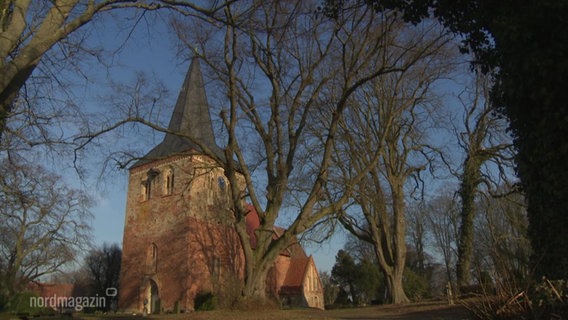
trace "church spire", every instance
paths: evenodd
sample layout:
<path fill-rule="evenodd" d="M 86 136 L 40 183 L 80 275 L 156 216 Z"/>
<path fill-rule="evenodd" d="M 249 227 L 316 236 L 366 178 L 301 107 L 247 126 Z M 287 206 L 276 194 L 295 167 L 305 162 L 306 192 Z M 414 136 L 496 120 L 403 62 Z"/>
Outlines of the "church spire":
<path fill-rule="evenodd" d="M 198 58 L 194 57 L 191 62 L 189 68 L 178 96 L 177 101 L 168 126 L 168 132 L 164 138 L 165 139 L 132 167 L 135 167 L 147 163 L 153 160 L 162 159 L 169 156 L 186 152 L 201 153 L 203 152 L 199 144 L 204 145 L 218 155 L 223 153 L 216 143 L 206 95 L 204 83 Z"/>
<path fill-rule="evenodd" d="M 198 58 L 194 57 L 191 62 L 189 69 L 182 86 L 168 127 L 169 131 L 178 133 L 179 135 L 168 133 L 165 138 L 163 144 L 170 144 L 175 142 L 173 140 L 181 139 L 185 141 L 188 136 L 194 141 L 204 144 L 211 148 L 216 145 L 205 90 L 203 79 Z"/>

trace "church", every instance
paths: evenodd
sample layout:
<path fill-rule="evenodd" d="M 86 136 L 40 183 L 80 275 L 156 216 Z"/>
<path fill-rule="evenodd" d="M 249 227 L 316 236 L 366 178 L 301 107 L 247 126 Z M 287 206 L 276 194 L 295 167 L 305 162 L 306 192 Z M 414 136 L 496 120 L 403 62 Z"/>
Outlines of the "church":
<path fill-rule="evenodd" d="M 196 297 L 201 294 L 213 294 L 226 293 L 243 283 L 245 264 L 242 248 L 231 221 L 229 187 L 222 168 L 201 151 L 201 144 L 220 155 L 224 154 L 216 143 L 202 75 L 198 59 L 193 58 L 178 97 L 168 127 L 168 131 L 163 140 L 130 168 L 123 240 L 122 266 L 120 278 L 119 310 L 138 313 L 188 312 L 194 310 Z M 268 295 L 274 297 L 285 307 L 310 307 L 324 309 L 323 288 L 313 258 L 307 255 L 299 243 L 295 242 L 279 254 L 266 279 Z M 247 228 L 253 231 L 258 225 L 258 216 L 253 212 L 247 216 Z M 283 229 L 275 228 L 273 235 L 277 238 Z M 183 138 L 191 136 L 198 144 Z"/>

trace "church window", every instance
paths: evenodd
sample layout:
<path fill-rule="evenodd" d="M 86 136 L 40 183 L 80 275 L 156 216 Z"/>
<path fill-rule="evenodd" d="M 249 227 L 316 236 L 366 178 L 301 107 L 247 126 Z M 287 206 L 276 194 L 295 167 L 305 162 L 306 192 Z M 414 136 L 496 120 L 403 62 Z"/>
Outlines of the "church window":
<path fill-rule="evenodd" d="M 142 181 L 142 188 L 141 192 L 142 196 L 142 201 L 145 201 L 150 199 L 152 194 L 152 186 L 155 179 L 159 174 L 159 171 L 154 169 L 150 169 L 147 173 L 147 179 Z"/>
<path fill-rule="evenodd" d="M 158 249 L 156 244 L 155 243 L 151 243 L 148 249 L 147 256 L 147 265 L 148 273 L 152 273 L 156 272 L 157 267 Z"/>
<path fill-rule="evenodd" d="M 164 176 L 164 191 L 163 189 L 164 195 L 170 195 L 173 193 L 174 183 L 174 173 L 172 168 L 169 168 L 165 171 Z"/>
<path fill-rule="evenodd" d="M 146 193 L 145 200 L 149 200 L 151 197 L 152 181 L 150 180 L 146 180 Z"/>
<path fill-rule="evenodd" d="M 149 199 L 149 195 L 148 188 L 147 180 L 143 180 L 142 182 L 141 180 L 141 192 L 140 196 L 142 201 L 148 200 Z"/>
<path fill-rule="evenodd" d="M 219 178 L 218 176 L 218 184 L 220 189 L 224 191 L 226 186 L 226 184 L 224 178 L 220 176 Z"/>
<path fill-rule="evenodd" d="M 157 247 L 153 242 L 151 246 L 152 250 L 151 253 L 151 257 L 153 261 L 156 261 L 157 257 Z"/>
<path fill-rule="evenodd" d="M 208 205 L 213 205 L 214 203 L 215 190 L 214 187 L 214 178 L 212 172 L 209 172 L 208 175 L 206 182 L 207 191 L 206 192 L 207 197 L 206 200 Z"/>
<path fill-rule="evenodd" d="M 215 256 L 212 258 L 211 265 L 211 271 L 212 279 L 214 280 L 218 280 L 220 279 L 221 265 L 221 260 L 219 257 Z"/>
<path fill-rule="evenodd" d="M 313 279 L 313 288 L 314 292 L 316 290 L 318 290 L 318 282 L 316 276 L 314 276 Z"/>
<path fill-rule="evenodd" d="M 151 198 L 152 188 L 152 181 L 149 179 L 147 179 L 142 181 L 141 190 L 142 201 L 146 201 L 150 199 Z"/>

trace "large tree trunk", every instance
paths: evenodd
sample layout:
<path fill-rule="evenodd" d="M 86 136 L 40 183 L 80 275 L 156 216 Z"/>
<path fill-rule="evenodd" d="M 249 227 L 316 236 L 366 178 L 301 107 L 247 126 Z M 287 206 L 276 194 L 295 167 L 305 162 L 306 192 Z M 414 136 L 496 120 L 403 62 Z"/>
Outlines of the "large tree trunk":
<path fill-rule="evenodd" d="M 470 284 L 471 274 L 470 272 L 474 240 L 475 199 L 476 190 L 480 180 L 480 175 L 479 171 L 481 166 L 473 157 L 468 157 L 464 163 L 464 173 L 463 171 L 459 193 L 462 203 L 461 214 L 461 223 L 459 235 L 458 252 L 458 258 L 456 266 L 456 270 L 458 290 Z"/>
<path fill-rule="evenodd" d="M 7 120 L 8 116 L 12 110 L 11 105 L 11 104 L 0 102 L 0 142 L 2 141 L 3 135 L 4 132 L 7 124 Z"/>
<path fill-rule="evenodd" d="M 245 280 L 245 285 L 243 291 L 243 295 L 245 298 L 258 299 L 263 300 L 267 299 L 267 289 L 266 285 L 267 275 L 270 268 L 268 264 L 264 263 L 260 266 L 255 268 L 251 268 Z"/>
<path fill-rule="evenodd" d="M 393 202 L 394 229 L 393 268 L 391 274 L 386 277 L 386 282 L 390 292 L 391 292 L 391 302 L 396 304 L 410 302 L 404 291 L 403 284 L 403 277 L 406 261 L 406 255 L 407 251 L 406 244 L 406 229 L 405 206 L 403 194 L 403 182 L 391 181 L 391 186 Z"/>
<path fill-rule="evenodd" d="M 390 303 L 397 304 L 405 303 L 410 302 L 404 290 L 403 283 L 403 270 L 396 268 L 384 272 L 386 286 L 389 293 Z"/>
<path fill-rule="evenodd" d="M 391 239 L 381 236 L 382 239 L 378 240 L 374 240 L 375 252 L 378 259 L 379 265 L 383 273 L 385 279 L 387 291 L 387 302 L 392 303 L 403 303 L 410 302 L 404 291 L 403 282 L 403 278 L 405 259 L 397 259 L 395 255 L 389 254 L 398 250 L 394 248 L 387 248 Z"/>
<path fill-rule="evenodd" d="M 3 135 L 6 129 L 8 119 L 13 110 L 13 107 L 19 92 L 24 85 L 26 80 L 28 79 L 35 68 L 36 68 L 37 64 L 33 64 L 14 75 L 4 73 L 2 76 L 7 79 L 2 80 L 0 95 L 0 141 L 2 141 Z M 0 69 L 3 71 L 11 71 L 10 68 L 6 67 Z"/>
<path fill-rule="evenodd" d="M 251 242 L 250 236 L 246 228 L 246 223 L 238 223 L 236 227 L 243 250 L 245 258 L 245 273 L 244 286 L 242 292 L 243 298 L 247 299 L 263 301 L 273 297 L 267 296 L 267 279 L 268 273 L 273 265 L 280 251 L 280 248 L 285 241 L 281 238 L 274 241 L 272 232 L 268 232 L 267 235 L 261 236 L 262 232 L 256 232 L 256 242 Z M 273 243 L 276 241 L 280 241 L 280 243 Z"/>
<path fill-rule="evenodd" d="M 384 275 L 387 288 L 387 300 L 391 303 L 403 303 L 410 302 L 404 291 L 403 282 L 403 277 L 406 259 L 406 246 L 405 237 L 406 223 L 404 215 L 404 201 L 402 195 L 400 187 L 392 187 L 393 209 L 393 219 L 389 221 L 384 194 L 380 187 L 376 188 L 377 194 L 375 201 L 374 209 L 379 211 L 367 210 L 364 209 L 364 213 L 371 226 L 371 240 L 373 244 L 379 265 Z M 399 186 L 394 181 L 390 181 L 396 186 Z"/>

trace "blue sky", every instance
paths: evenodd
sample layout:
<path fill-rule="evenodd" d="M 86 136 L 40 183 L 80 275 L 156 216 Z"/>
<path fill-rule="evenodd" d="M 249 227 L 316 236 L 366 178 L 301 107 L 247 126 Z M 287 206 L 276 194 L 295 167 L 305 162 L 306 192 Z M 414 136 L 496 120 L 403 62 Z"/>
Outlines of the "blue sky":
<path fill-rule="evenodd" d="M 189 65 L 186 57 L 178 56 L 174 45 L 173 32 L 168 29 L 166 20 L 159 15 L 148 17 L 149 23 L 143 19 L 133 31 L 128 29 L 122 29 L 109 19 L 95 23 L 94 38 L 94 43 L 117 53 L 112 59 L 112 66 L 107 70 L 100 70 L 99 78 L 111 77 L 113 81 L 127 83 L 132 81 L 138 72 L 144 72 L 152 80 L 163 83 L 169 90 L 169 105 L 165 106 L 165 112 L 171 112 Z M 96 204 L 92 211 L 94 215 L 93 226 L 95 244 L 112 243 L 122 244 L 128 175 L 127 170 L 120 170 L 98 184 L 95 202 Z M 334 237 L 323 244 L 307 244 L 305 248 L 308 254 L 312 254 L 320 271 L 330 271 L 335 261 L 335 256 L 338 250 L 343 247 L 345 236 L 342 232 L 338 232 Z M 103 87 L 106 80 L 102 79 L 98 89 L 89 89 L 89 95 L 87 99 L 97 109 L 96 103 L 100 103 L 100 95 L 109 89 Z M 161 140 L 160 134 L 155 134 L 156 138 L 146 142 L 146 151 L 150 149 Z M 95 164 L 91 171 L 96 174 L 99 169 Z"/>
<path fill-rule="evenodd" d="M 106 81 L 111 80 L 120 83 L 131 83 L 138 73 L 144 72 L 151 81 L 164 84 L 169 89 L 169 96 L 164 106 L 165 117 L 169 118 L 189 64 L 186 53 L 179 54 L 174 44 L 174 33 L 168 26 L 167 15 L 152 13 L 139 20 L 135 29 L 122 26 L 126 24 L 132 26 L 134 19 L 129 15 L 119 14 L 120 20 L 106 18 L 93 23 L 91 33 L 93 44 L 115 53 L 106 59 L 110 65 L 109 69 L 91 70 L 97 74 L 100 81 L 86 90 L 86 101 L 96 109 L 101 102 L 100 96 L 108 95 L 111 89 Z M 93 225 L 95 242 L 98 246 L 104 243 L 122 243 L 128 174 L 126 169 L 114 173 L 97 185 L 96 204 L 92 211 L 94 215 Z M 309 243 L 305 245 L 306 252 L 313 255 L 320 271 L 330 271 L 334 263 L 337 251 L 342 248 L 347 236 L 340 230 L 329 240 L 322 244 Z M 147 151 L 161 141 L 161 134 L 154 134 L 152 138 L 145 140 L 148 136 L 143 135 L 139 138 Z M 436 185 L 429 185 L 427 192 L 434 193 L 437 188 L 448 181 L 435 181 Z M 95 161 L 91 170 L 94 175 L 101 171 Z M 448 137 L 438 136 L 442 145 Z M 450 81 L 442 85 L 449 89 Z M 131 137 L 134 141 L 137 137 Z M 108 143 L 114 143 L 108 139 Z"/>

